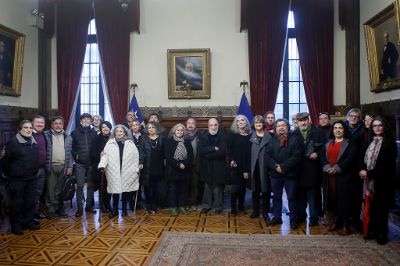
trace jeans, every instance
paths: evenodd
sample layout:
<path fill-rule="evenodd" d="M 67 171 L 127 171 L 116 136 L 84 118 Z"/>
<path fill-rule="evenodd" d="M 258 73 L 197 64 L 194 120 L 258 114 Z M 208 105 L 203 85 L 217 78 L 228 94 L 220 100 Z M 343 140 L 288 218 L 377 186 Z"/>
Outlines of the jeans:
<path fill-rule="evenodd" d="M 297 222 L 296 211 L 296 196 L 297 182 L 296 178 L 284 177 L 273 178 L 271 180 L 272 190 L 274 194 L 273 199 L 273 214 L 274 218 L 280 218 L 282 214 L 282 202 L 283 188 L 285 188 L 289 205 L 290 214 L 289 215 L 291 224 Z"/>
<path fill-rule="evenodd" d="M 76 163 L 75 168 L 76 173 L 75 175 L 77 183 L 77 188 L 76 192 L 77 200 L 77 205 L 80 210 L 83 208 L 83 190 L 85 182 L 85 175 L 87 178 L 87 194 L 86 207 L 88 208 L 92 208 L 94 201 L 94 183 L 92 179 L 92 173 L 91 175 L 92 167 L 93 166 L 87 166 Z"/>

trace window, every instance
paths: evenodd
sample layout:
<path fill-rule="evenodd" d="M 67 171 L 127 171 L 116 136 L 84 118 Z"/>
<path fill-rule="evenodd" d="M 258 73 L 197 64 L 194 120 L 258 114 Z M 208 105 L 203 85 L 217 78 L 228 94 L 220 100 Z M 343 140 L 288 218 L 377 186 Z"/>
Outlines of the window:
<path fill-rule="evenodd" d="M 112 122 L 112 119 L 107 98 L 104 92 L 104 87 L 101 69 L 100 58 L 97 41 L 95 21 L 93 18 L 90 23 L 88 29 L 88 36 L 83 68 L 80 81 L 80 87 L 75 116 L 76 125 L 80 125 L 79 116 L 83 113 L 88 113 L 92 115 L 98 114 L 102 116 L 104 120 Z"/>
<path fill-rule="evenodd" d="M 275 113 L 277 118 L 285 118 L 289 120 L 295 114 L 301 112 L 308 112 L 308 108 L 301 74 L 299 57 L 296 39 L 295 30 L 294 16 L 292 11 L 289 12 L 287 27 L 288 27 L 288 37 L 286 47 L 280 79 L 280 80 L 275 108 Z"/>

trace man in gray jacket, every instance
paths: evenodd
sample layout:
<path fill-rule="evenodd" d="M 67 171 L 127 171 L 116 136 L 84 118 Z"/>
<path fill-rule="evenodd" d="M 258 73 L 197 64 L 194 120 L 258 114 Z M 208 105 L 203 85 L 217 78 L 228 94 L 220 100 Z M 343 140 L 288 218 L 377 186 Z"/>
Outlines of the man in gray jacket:
<path fill-rule="evenodd" d="M 63 200 L 61 197 L 62 188 L 64 183 L 64 175 L 72 175 L 73 163 L 71 152 L 72 146 L 72 140 L 71 136 L 67 135 L 63 129 L 64 122 L 64 118 L 60 116 L 57 116 L 52 119 L 51 129 L 44 132 L 47 144 L 46 157 L 46 171 L 48 175 L 47 180 L 47 191 L 48 219 L 53 219 L 57 215 L 61 217 L 66 217 L 63 206 Z"/>

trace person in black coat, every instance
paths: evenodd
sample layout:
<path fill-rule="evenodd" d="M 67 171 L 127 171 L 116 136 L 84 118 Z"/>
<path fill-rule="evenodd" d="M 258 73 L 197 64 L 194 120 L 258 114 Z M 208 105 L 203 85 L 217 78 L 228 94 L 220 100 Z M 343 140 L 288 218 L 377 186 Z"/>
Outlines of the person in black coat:
<path fill-rule="evenodd" d="M 270 171 L 273 195 L 273 217 L 270 223 L 271 225 L 282 224 L 282 196 L 284 186 L 288 198 L 290 214 L 290 224 L 292 229 L 298 228 L 296 212 L 296 203 L 297 185 L 298 167 L 303 155 L 302 143 L 298 136 L 289 132 L 289 122 L 285 119 L 277 119 L 274 126 L 276 134 L 272 138 L 270 142 L 267 146 L 265 162 L 267 162 L 268 171 Z"/>
<path fill-rule="evenodd" d="M 168 192 L 171 209 L 171 215 L 176 216 L 178 211 L 184 214 L 188 214 L 186 209 L 188 202 L 188 185 L 191 181 L 191 175 L 192 177 L 191 169 L 193 158 L 193 150 L 190 142 L 184 140 L 184 134 L 186 130 L 185 126 L 182 124 L 177 124 L 170 130 L 170 136 L 165 143 L 165 147 L 166 168 L 167 166 L 166 175 L 167 180 L 169 183 L 169 188 Z"/>
<path fill-rule="evenodd" d="M 251 131 L 251 126 L 246 116 L 242 115 L 237 115 L 231 125 L 231 131 L 228 137 L 228 151 L 229 163 L 231 170 L 231 182 L 232 186 L 231 197 L 231 214 L 236 216 L 237 211 L 245 213 L 244 203 L 246 191 L 246 184 L 250 177 L 250 169 L 251 157 L 250 153 L 251 145 L 250 141 Z"/>
<path fill-rule="evenodd" d="M 396 74 L 397 66 L 397 61 L 399 57 L 399 55 L 395 44 L 389 41 L 389 33 L 385 32 L 383 38 L 384 36 L 384 43 L 382 59 L 381 64 L 381 70 L 380 81 L 386 81 L 384 80 L 395 78 L 397 73 Z"/>
<path fill-rule="evenodd" d="M 163 136 L 158 134 L 156 123 L 148 122 L 146 126 L 147 135 L 142 135 L 143 147 L 150 147 L 144 149 L 146 158 L 144 164 L 144 169 L 141 181 L 143 183 L 145 196 L 146 206 L 147 211 L 154 214 L 159 208 L 164 206 L 167 193 L 167 188 L 166 181 L 164 177 L 164 164 L 165 154 L 164 150 L 165 142 Z"/>
<path fill-rule="evenodd" d="M 100 134 L 94 137 L 91 147 L 90 154 L 91 159 L 93 167 L 93 171 L 97 180 L 99 180 L 99 190 L 102 197 L 102 206 L 100 206 L 102 212 L 109 212 L 111 209 L 110 203 L 111 195 L 107 193 L 107 181 L 105 175 L 101 175 L 97 167 L 100 161 L 101 154 L 106 144 L 109 139 L 112 127 L 111 123 L 107 121 L 103 121 L 99 126 L 100 130 Z"/>
<path fill-rule="evenodd" d="M 92 141 L 97 134 L 90 126 L 91 122 L 91 114 L 85 113 L 80 116 L 80 120 L 81 124 L 70 134 L 73 139 L 72 148 L 72 155 L 75 161 L 75 175 L 77 183 L 76 197 L 77 201 L 77 206 L 78 208 L 75 214 L 76 217 L 81 217 L 83 214 L 83 190 L 85 182 L 85 177 L 87 177 L 87 187 L 86 212 L 93 213 L 97 213 L 93 209 L 94 203 L 94 199 L 95 181 L 92 174 L 93 169 L 90 154 L 91 147 Z"/>
<path fill-rule="evenodd" d="M 298 223 L 305 222 L 307 215 L 306 211 L 308 203 L 309 213 L 309 226 L 314 226 L 318 225 L 318 214 L 320 213 L 321 203 L 322 168 L 320 161 L 320 153 L 325 142 L 324 140 L 324 136 L 321 130 L 310 123 L 309 113 L 305 112 L 297 114 L 298 127 L 294 132 L 302 141 L 304 153 L 299 166 L 299 182 L 297 200 L 298 208 L 297 212 L 298 218 Z"/>
<path fill-rule="evenodd" d="M 142 197 L 142 185 L 148 184 L 148 168 L 150 157 L 151 150 L 150 143 L 148 136 L 142 133 L 142 126 L 138 120 L 132 120 L 130 128 L 133 138 L 133 140 L 139 152 L 139 158 L 140 180 L 140 184 L 139 189 L 137 192 L 133 193 L 131 198 L 129 198 L 129 205 L 131 210 L 134 211 L 134 201 L 133 197 L 135 197 L 138 192 L 137 198 L 137 206 L 142 207 L 143 198 Z"/>
<path fill-rule="evenodd" d="M 217 214 L 222 213 L 223 209 L 223 195 L 226 178 L 226 153 L 227 149 L 224 137 L 222 133 L 219 129 L 219 125 L 218 120 L 214 118 L 210 118 L 208 121 L 208 130 L 202 133 L 199 137 L 197 150 L 200 161 L 200 180 L 204 182 L 205 184 L 201 207 L 201 212 L 205 213 L 209 211 L 213 208 Z"/>
<path fill-rule="evenodd" d="M 381 117 L 377 117 L 371 122 L 373 138 L 363 151 L 362 166 L 359 175 L 364 181 L 364 194 L 369 193 L 372 198 L 370 210 L 370 221 L 367 239 L 377 238 L 377 243 L 381 245 L 386 244 L 388 240 L 387 236 L 388 232 L 388 219 L 389 209 L 394 206 L 395 192 L 395 185 L 397 146 L 387 122 Z"/>
<path fill-rule="evenodd" d="M 40 226 L 34 222 L 36 184 L 37 180 L 38 164 L 37 160 L 38 156 L 38 147 L 36 142 L 32 136 L 32 123 L 28 120 L 22 120 L 19 124 L 19 132 L 7 144 L 6 151 L 1 164 L 3 172 L 8 179 L 9 183 L 8 189 L 10 202 L 10 216 L 11 232 L 16 235 L 23 235 L 23 229 L 37 230 Z"/>
<path fill-rule="evenodd" d="M 263 117 L 258 115 L 253 118 L 252 124 L 255 130 L 252 134 L 250 138 L 251 146 L 251 183 L 252 195 L 253 211 L 249 218 L 258 218 L 260 214 L 260 198 L 261 200 L 261 205 L 262 215 L 268 222 L 269 220 L 268 214 L 270 207 L 270 202 L 271 186 L 270 181 L 269 174 L 266 170 L 265 154 L 266 148 L 271 138 L 271 134 L 264 130 L 265 121 Z"/>
<path fill-rule="evenodd" d="M 340 228 L 339 233 L 341 235 L 346 235 L 350 234 L 349 227 L 350 218 L 353 211 L 352 201 L 354 200 L 352 185 L 354 177 L 353 172 L 354 165 L 357 161 L 357 147 L 349 137 L 350 135 L 347 129 L 345 122 L 341 121 L 335 121 L 332 126 L 332 139 L 324 145 L 324 148 L 321 154 L 321 159 L 324 175 L 324 206 L 330 225 L 327 231 L 334 231 Z"/>

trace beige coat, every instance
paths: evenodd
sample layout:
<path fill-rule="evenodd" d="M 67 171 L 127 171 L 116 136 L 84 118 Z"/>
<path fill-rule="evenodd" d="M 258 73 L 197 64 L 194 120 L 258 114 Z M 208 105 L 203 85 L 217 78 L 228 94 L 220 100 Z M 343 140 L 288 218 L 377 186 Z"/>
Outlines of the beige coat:
<path fill-rule="evenodd" d="M 123 152 L 122 169 L 120 166 L 120 161 L 119 148 L 115 138 L 108 140 L 105 146 L 104 150 L 105 154 L 101 158 L 99 163 L 98 168 L 105 168 L 105 172 L 107 181 L 107 192 L 114 194 L 125 192 L 137 191 L 139 187 L 139 178 L 138 174 L 139 170 L 138 166 L 139 162 L 139 155 L 138 150 L 136 146 L 132 140 L 126 140 L 125 143 Z"/>

